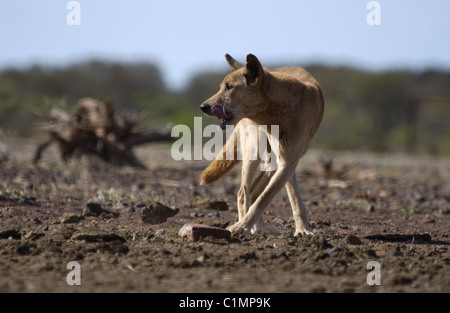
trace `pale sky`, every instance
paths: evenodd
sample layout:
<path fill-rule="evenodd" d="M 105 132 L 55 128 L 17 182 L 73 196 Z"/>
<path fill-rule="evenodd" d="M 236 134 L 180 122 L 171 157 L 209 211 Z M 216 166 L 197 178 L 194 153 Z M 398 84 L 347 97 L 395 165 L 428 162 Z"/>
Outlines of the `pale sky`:
<path fill-rule="evenodd" d="M 176 88 L 183 86 L 194 73 L 205 70 L 226 68 L 224 54 L 229 53 L 243 63 L 247 53 L 254 53 L 264 65 L 290 64 L 307 65 L 312 62 L 322 62 L 333 65 L 348 64 L 374 70 L 395 68 L 420 69 L 432 66 L 450 71 L 450 0 L 379 0 L 381 25 L 368 26 L 367 16 L 372 10 L 367 9 L 368 0 L 228 0 L 224 1 L 206 0 L 167 0 L 161 1 L 139 0 L 79 0 L 81 25 L 70 26 L 67 22 L 67 15 L 71 13 L 66 7 L 70 0 L 0 0 L 0 69 L 10 66 L 26 66 L 32 64 L 64 65 L 91 58 L 125 61 L 148 61 L 156 63 L 161 69 L 167 83 Z"/>

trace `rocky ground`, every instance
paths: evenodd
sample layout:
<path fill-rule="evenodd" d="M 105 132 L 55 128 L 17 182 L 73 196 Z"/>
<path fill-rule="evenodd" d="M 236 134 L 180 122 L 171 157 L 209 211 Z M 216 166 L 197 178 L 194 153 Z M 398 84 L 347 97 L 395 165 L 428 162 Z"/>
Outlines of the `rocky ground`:
<path fill-rule="evenodd" d="M 288 199 L 284 189 L 264 213 L 264 221 L 282 231 L 280 236 L 236 235 L 229 240 L 207 237 L 195 242 L 182 239 L 177 232 L 187 223 L 200 223 L 224 228 L 237 220 L 236 196 L 240 181 L 239 167 L 217 182 L 208 186 L 198 186 L 198 176 L 208 162 L 175 161 L 170 157 L 170 145 L 151 145 L 138 149 L 137 154 L 149 169 L 117 168 L 87 158 L 64 165 L 51 150 L 37 167 L 30 162 L 35 143 L 25 142 L 15 147 L 8 160 L 0 164 L 0 292 L 321 292 L 450 292 L 450 160 L 396 155 L 380 155 L 357 153 L 326 153 L 322 151 L 309 151 L 297 168 L 299 183 L 315 233 L 315 237 L 294 237 L 294 224 Z M 141 210 L 156 201 L 179 212 L 153 225 L 142 220 Z M 80 285 L 69 285 L 66 280 L 74 268 L 66 266 L 74 260 L 80 265 Z M 368 285 L 378 277 L 380 285 Z M 367 265 L 374 260 L 379 269 Z"/>

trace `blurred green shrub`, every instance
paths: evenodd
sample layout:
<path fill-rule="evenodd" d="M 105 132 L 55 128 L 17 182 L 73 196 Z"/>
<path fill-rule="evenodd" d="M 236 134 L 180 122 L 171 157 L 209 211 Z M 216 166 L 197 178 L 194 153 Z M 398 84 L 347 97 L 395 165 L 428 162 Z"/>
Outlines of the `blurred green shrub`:
<path fill-rule="evenodd" d="M 327 67 L 319 65 L 306 66 L 321 84 L 326 102 L 324 120 L 312 144 L 317 148 L 344 150 L 397 151 L 436 154 L 450 154 L 450 72 L 430 70 L 420 72 L 402 71 L 370 72 L 348 67 Z M 93 60 L 64 67 L 47 67 L 35 66 L 21 69 L 11 68 L 0 71 L 0 127 L 4 132 L 21 136 L 36 135 L 36 126 L 45 120 L 46 114 L 55 103 L 64 104 L 70 109 L 81 97 L 92 97 L 100 99 L 109 97 L 114 101 L 115 107 L 120 113 L 135 112 L 146 112 L 142 124 L 147 128 L 163 128 L 167 123 L 193 125 L 193 116 L 203 116 L 199 109 L 199 105 L 217 91 L 226 72 L 214 71 L 194 74 L 183 90 L 172 90 L 165 84 L 162 72 L 157 65 L 149 63 L 121 63 Z M 219 122 L 214 118 L 204 117 L 202 126 Z"/>

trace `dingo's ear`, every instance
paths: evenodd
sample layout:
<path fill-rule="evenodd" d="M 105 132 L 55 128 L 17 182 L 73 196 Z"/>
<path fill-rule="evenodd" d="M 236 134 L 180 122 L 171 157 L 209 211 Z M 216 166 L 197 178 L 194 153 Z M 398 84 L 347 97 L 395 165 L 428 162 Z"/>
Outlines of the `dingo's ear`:
<path fill-rule="evenodd" d="M 226 54 L 225 57 L 229 65 L 233 71 L 237 70 L 238 69 L 244 67 L 242 66 L 244 65 L 237 61 L 228 54 Z"/>
<path fill-rule="evenodd" d="M 245 68 L 246 67 L 244 75 L 246 79 L 247 85 L 248 86 L 255 86 L 260 84 L 264 77 L 264 71 L 262 66 L 258 59 L 254 55 L 250 54 L 247 55 L 246 64 Z"/>

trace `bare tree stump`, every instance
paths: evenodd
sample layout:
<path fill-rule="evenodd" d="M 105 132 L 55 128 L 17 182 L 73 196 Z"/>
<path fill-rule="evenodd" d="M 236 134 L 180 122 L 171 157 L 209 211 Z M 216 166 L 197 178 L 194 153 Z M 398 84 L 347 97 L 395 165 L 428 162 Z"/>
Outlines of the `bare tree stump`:
<path fill-rule="evenodd" d="M 40 160 L 44 151 L 53 143 L 57 143 L 63 160 L 67 160 L 75 156 L 79 157 L 83 155 L 91 154 L 96 155 L 105 161 L 118 166 L 129 165 L 134 167 L 145 168 L 143 164 L 135 155 L 132 150 L 133 146 L 152 142 L 171 141 L 172 139 L 170 132 L 163 133 L 155 131 L 134 131 L 133 128 L 137 125 L 137 120 L 129 120 L 115 112 L 111 99 L 106 99 L 102 102 L 91 98 L 82 98 L 77 104 L 73 116 L 59 109 L 53 109 L 50 115 L 51 121 L 47 128 L 49 135 L 49 139 L 38 146 L 32 162 L 36 163 Z"/>

